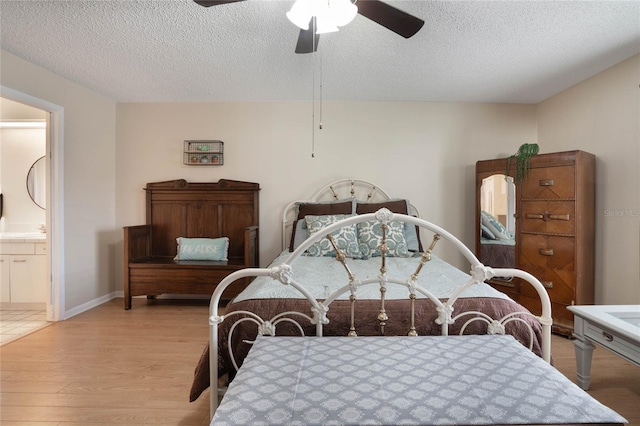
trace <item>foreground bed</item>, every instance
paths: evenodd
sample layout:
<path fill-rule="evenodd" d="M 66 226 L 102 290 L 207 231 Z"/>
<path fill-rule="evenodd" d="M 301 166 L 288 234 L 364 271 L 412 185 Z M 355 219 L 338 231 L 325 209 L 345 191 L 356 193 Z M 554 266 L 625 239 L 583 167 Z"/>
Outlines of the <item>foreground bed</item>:
<path fill-rule="evenodd" d="M 312 235 L 278 266 L 237 271 L 221 282 L 211 298 L 210 335 L 212 383 L 217 383 L 219 326 L 225 323 L 232 324 L 226 339 L 231 361 L 235 364 L 232 341 L 235 331 L 248 326 L 257 336 L 244 342 L 254 344 L 231 384 L 217 412 L 218 394 L 211 391 L 212 425 L 279 424 L 323 425 L 332 424 L 590 424 L 622 424 L 626 420 L 600 404 L 550 366 L 550 300 L 542 284 L 528 273 L 515 269 L 494 269 L 482 266 L 470 251 L 448 232 L 426 221 L 382 209 L 375 213 L 342 219 Z M 540 295 L 542 315 L 536 318 L 529 312 L 511 313 L 503 318 L 493 319 L 478 311 L 456 313 L 459 295 L 497 274 L 505 273 L 529 282 Z M 302 294 L 307 310 L 289 310 L 286 296 L 278 314 L 265 318 L 248 311 L 233 311 L 220 315 L 217 307 L 225 288 L 235 280 L 248 277 L 267 277 L 278 280 L 283 288 Z M 431 250 L 439 239 L 449 240 L 471 263 L 471 273 L 444 302 L 428 288 L 420 285 L 418 278 L 432 259 Z M 381 224 L 379 270 L 378 276 L 359 278 L 337 244 L 336 231 L 370 220 Z M 297 272 L 297 263 L 313 245 L 327 239 L 336 252 L 335 260 L 344 270 L 346 282 L 320 301 L 309 292 Z M 435 233 L 432 245 L 418 257 L 412 257 L 417 266 L 410 276 L 394 276 L 387 268 L 388 230 L 393 222 L 405 222 L 423 227 Z M 505 323 L 523 322 L 522 317 L 535 318 L 542 326 L 542 360 L 510 336 L 468 335 L 448 336 L 450 324 L 463 321 L 462 334 L 470 321 L 485 323 L 488 334 L 505 334 Z M 379 336 L 359 336 L 358 294 L 369 287 L 380 291 L 378 316 L 375 321 Z M 406 327 L 404 337 L 385 335 L 391 318 L 386 308 L 386 292 L 393 288 L 403 288 L 409 301 L 409 309 L 400 314 Z M 331 323 L 328 315 L 337 299 L 348 295 L 350 307 L 349 326 L 342 337 L 324 335 L 324 328 Z M 420 336 L 415 303 L 419 294 L 433 304 L 440 336 Z M 314 337 L 306 337 L 307 323 L 315 328 Z"/>
<path fill-rule="evenodd" d="M 238 271 L 222 281 L 212 296 L 210 311 L 211 337 L 209 346 L 197 368 L 191 397 L 195 399 L 210 382 L 219 385 L 221 377 L 232 378 L 241 364 L 240 373 L 230 384 L 230 394 L 254 395 L 248 400 L 267 400 L 259 392 L 247 393 L 239 389 L 256 384 L 247 377 L 263 382 L 268 395 L 274 388 L 271 374 L 279 365 L 271 365 L 256 377 L 249 361 L 256 357 L 258 366 L 263 365 L 262 356 L 277 342 L 260 336 L 359 336 L 356 343 L 336 337 L 342 356 L 354 360 L 362 358 L 360 366 L 372 364 L 382 376 L 392 379 L 391 386 L 397 386 L 398 375 L 383 365 L 374 364 L 359 355 L 371 352 L 368 336 L 383 336 L 391 342 L 390 336 L 412 336 L 403 345 L 420 345 L 425 336 L 464 335 L 466 343 L 469 334 L 510 334 L 516 338 L 509 337 L 521 351 L 537 353 L 532 357 L 544 364 L 550 361 L 550 327 L 552 323 L 549 298 L 542 284 L 530 274 L 516 269 L 493 269 L 484 267 L 466 247 L 444 229 L 408 214 L 392 212 L 389 208 L 399 209 L 384 193 L 383 204 L 369 202 L 365 209 L 378 209 L 373 213 L 339 215 L 334 206 L 321 208 L 332 210 L 319 215 L 309 213 L 308 207 L 297 203 L 292 228 L 301 228 L 294 223 L 304 218 L 310 235 L 294 244 L 295 235 L 291 237 L 293 252 L 286 251 L 268 268 L 255 268 Z M 538 317 L 482 282 L 496 275 L 521 278 L 533 286 L 541 297 L 542 315 Z M 453 247 L 469 263 L 468 274 L 433 256 L 432 251 L 446 243 Z M 220 311 L 219 303 L 226 287 L 237 279 L 256 277 L 252 284 L 230 304 Z M 288 337 L 284 343 L 294 347 L 321 344 L 301 337 Z M 407 250 L 407 231 L 416 231 L 416 235 L 429 243 L 425 250 L 419 240 L 412 243 L 414 251 Z M 223 385 L 211 391 L 211 413 L 215 413 L 219 395 L 226 391 Z M 411 375 L 427 366 L 438 366 L 438 357 L 413 365 Z M 454 344 L 465 363 L 477 351 Z M 447 384 L 428 381 L 436 393 L 451 390 Z M 316 216 L 332 217 L 314 233 Z M 239 417 L 233 409 L 237 424 L 254 424 L 250 417 Z M 346 349 L 351 344 L 366 345 L 359 353 Z M 259 404 L 264 414 L 278 414 L 267 406 Z M 243 362 L 256 338 L 260 344 L 253 346 L 245 367 Z M 230 396 L 225 404 L 234 404 L 240 403 L 237 397 Z M 298 396 L 305 395 L 304 387 L 293 386 Z M 401 365 L 395 357 L 403 355 L 392 350 L 395 368 Z M 359 239 L 359 252 L 351 245 L 354 237 Z M 372 186 L 366 200 L 378 189 Z M 281 358 L 270 356 L 282 367 Z M 299 361 L 307 364 L 306 354 Z M 516 363 L 530 363 L 527 358 Z M 294 374 L 306 374 L 303 369 Z M 285 373 L 285 382 L 291 378 Z"/>

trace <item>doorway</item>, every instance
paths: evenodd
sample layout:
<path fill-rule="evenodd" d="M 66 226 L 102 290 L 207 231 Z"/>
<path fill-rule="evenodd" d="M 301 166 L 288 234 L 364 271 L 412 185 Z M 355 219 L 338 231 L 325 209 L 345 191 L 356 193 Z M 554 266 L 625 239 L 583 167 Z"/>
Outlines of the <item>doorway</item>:
<path fill-rule="evenodd" d="M 63 170 L 62 166 L 64 109 L 60 106 L 0 85 L 1 99 L 5 99 L 41 110 L 45 113 L 46 121 L 46 146 L 45 151 L 47 184 L 46 189 L 46 218 L 45 222 L 46 234 L 46 275 L 49 282 L 46 309 L 46 322 L 64 320 L 65 305 L 64 299 L 63 216 L 62 190 L 63 186 Z"/>

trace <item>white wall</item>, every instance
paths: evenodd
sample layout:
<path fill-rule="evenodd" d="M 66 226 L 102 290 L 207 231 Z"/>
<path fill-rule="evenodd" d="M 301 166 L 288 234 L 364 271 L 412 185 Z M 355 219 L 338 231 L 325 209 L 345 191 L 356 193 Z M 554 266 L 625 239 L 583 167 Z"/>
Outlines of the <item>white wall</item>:
<path fill-rule="evenodd" d="M 342 177 L 360 178 L 372 181 L 394 196 L 409 198 L 420 210 L 423 217 L 449 230 L 474 247 L 475 163 L 478 159 L 495 158 L 515 152 L 520 144 L 537 140 L 535 107 L 530 105 L 465 104 L 459 103 L 325 102 L 323 106 L 323 129 L 315 133 L 315 158 L 311 158 L 312 142 L 311 103 L 136 103 L 118 104 L 116 196 L 116 226 L 143 224 L 145 220 L 144 187 L 147 182 L 184 178 L 190 181 L 216 181 L 222 178 L 260 182 L 260 223 L 261 263 L 266 266 L 280 251 L 280 220 L 284 206 L 294 200 L 309 197 L 324 184 Z M 191 166 L 182 164 L 182 148 L 184 139 L 218 139 L 225 142 L 224 166 Z M 122 279 L 119 275 L 118 289 L 122 288 Z"/>
<path fill-rule="evenodd" d="M 596 173 L 596 303 L 609 304 L 640 304 L 640 93 L 638 89 L 640 81 L 640 55 L 631 58 L 537 105 L 539 144 L 545 148 L 553 147 L 557 151 L 579 149 L 593 153 L 597 156 Z"/>
<path fill-rule="evenodd" d="M 64 166 L 64 203 L 63 207 L 64 251 L 61 255 L 64 264 L 65 306 L 68 311 L 115 291 L 115 244 L 122 234 L 115 228 L 115 144 L 116 114 L 114 101 L 88 89 L 69 81 L 2 50 L 0 61 L 0 85 L 64 108 L 64 149 L 61 153 Z"/>
<path fill-rule="evenodd" d="M 46 212 L 35 204 L 27 191 L 26 178 L 31 167 L 36 160 L 45 155 L 46 138 L 45 129 L 31 129 L 8 128 L 0 130 L 0 191 L 3 195 L 3 216 L 0 220 L 0 231 L 13 232 L 38 232 L 38 225 L 46 222 Z"/>

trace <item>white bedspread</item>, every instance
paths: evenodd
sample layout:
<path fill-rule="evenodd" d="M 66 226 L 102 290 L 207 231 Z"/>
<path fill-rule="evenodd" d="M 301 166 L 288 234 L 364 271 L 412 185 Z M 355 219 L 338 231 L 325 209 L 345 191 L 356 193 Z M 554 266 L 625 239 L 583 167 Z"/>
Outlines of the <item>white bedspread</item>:
<path fill-rule="evenodd" d="M 317 299 L 324 299 L 333 291 L 349 283 L 348 276 L 343 266 L 332 257 L 320 257 L 300 256 L 292 265 L 294 279 L 301 284 Z M 430 291 L 439 299 L 451 297 L 453 291 L 471 279 L 469 275 L 433 255 L 431 260 L 422 269 L 417 279 L 418 284 Z M 253 299 L 276 298 L 290 298 L 303 299 L 302 295 L 295 289 L 269 277 L 258 277 L 243 291 L 236 297 L 235 302 Z M 419 263 L 420 257 L 406 258 L 391 257 L 386 259 L 387 277 L 399 278 L 406 282 L 415 271 Z M 354 275 L 360 280 L 380 275 L 381 257 L 375 257 L 367 260 L 355 259 L 348 259 L 347 264 Z M 478 283 L 465 290 L 459 297 L 487 297 L 509 299 L 506 295 L 483 283 Z M 386 299 L 407 299 L 409 292 L 405 286 L 387 284 Z M 379 286 L 370 285 L 358 288 L 356 295 L 359 299 L 380 299 Z M 276 266 L 283 263 L 292 254 L 285 249 L 269 266 Z M 345 294 L 337 299 L 348 299 L 349 295 Z M 418 298 L 424 297 L 418 294 Z"/>

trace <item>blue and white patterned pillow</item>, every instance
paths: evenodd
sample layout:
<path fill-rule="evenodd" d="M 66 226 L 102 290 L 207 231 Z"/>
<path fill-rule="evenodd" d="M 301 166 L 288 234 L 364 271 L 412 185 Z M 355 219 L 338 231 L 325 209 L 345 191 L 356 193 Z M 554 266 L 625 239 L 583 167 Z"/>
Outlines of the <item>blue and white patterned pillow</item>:
<path fill-rule="evenodd" d="M 358 244 L 356 225 L 352 224 L 341 228 L 335 231 L 331 234 L 338 249 L 348 257 L 357 258 L 361 257 L 361 255 Z M 351 215 L 340 214 L 338 215 L 331 215 L 321 216 L 307 215 L 305 218 L 310 237 L 324 228 L 340 220 L 353 216 Z M 305 253 L 310 256 L 335 256 L 336 254 L 332 244 L 326 237 L 312 244 Z"/>
<path fill-rule="evenodd" d="M 359 249 L 363 258 L 382 256 L 379 249 L 382 239 L 382 224 L 378 221 L 365 221 L 357 224 L 358 232 Z M 408 249 L 406 240 L 404 234 L 404 222 L 391 221 L 387 224 L 386 235 L 386 242 L 388 249 L 387 256 L 392 257 L 411 257 L 412 253 Z"/>

